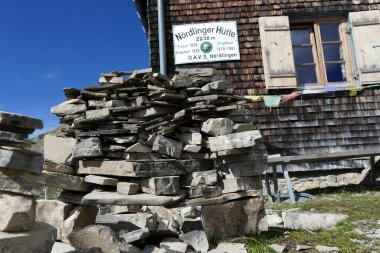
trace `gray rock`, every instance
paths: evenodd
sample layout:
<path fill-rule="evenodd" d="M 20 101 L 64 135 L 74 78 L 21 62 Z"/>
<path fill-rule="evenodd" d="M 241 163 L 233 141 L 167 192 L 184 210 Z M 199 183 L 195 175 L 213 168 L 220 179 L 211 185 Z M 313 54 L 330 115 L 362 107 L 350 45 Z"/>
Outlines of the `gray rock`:
<path fill-rule="evenodd" d="M 248 190 L 255 189 L 261 189 L 262 187 L 262 183 L 260 179 L 259 178 L 247 177 L 240 177 L 236 178 L 230 178 L 223 180 L 222 180 L 221 184 L 222 192 L 223 194 L 235 192 Z"/>
<path fill-rule="evenodd" d="M 185 192 L 181 192 L 176 196 L 158 196 L 144 193 L 132 195 L 127 195 L 121 194 L 114 192 L 106 192 L 92 191 L 92 192 L 84 196 L 82 200 L 82 205 L 93 205 L 97 204 L 106 205 L 110 204 L 111 205 L 143 205 L 160 206 L 164 206 L 176 203 L 183 199 L 187 196 Z"/>
<path fill-rule="evenodd" d="M 74 174 L 74 168 L 70 166 L 62 164 L 58 164 L 48 161 L 45 160 L 43 166 L 43 170 L 52 171 L 50 172 L 55 172 L 72 175 Z"/>
<path fill-rule="evenodd" d="M 44 159 L 58 164 L 66 164 L 69 160 L 75 147 L 76 141 L 74 138 L 65 138 L 49 135 L 45 135 L 44 138 Z"/>
<path fill-rule="evenodd" d="M 70 252 L 75 251 L 75 248 L 73 247 L 69 244 L 64 243 L 60 242 L 55 242 L 51 251 L 51 253 L 66 253 Z"/>
<path fill-rule="evenodd" d="M 168 240 L 163 240 L 160 244 L 160 249 L 164 249 L 166 253 L 186 253 L 188 248 L 188 244 L 181 242 L 173 240 L 174 241 Z"/>
<path fill-rule="evenodd" d="M 85 182 L 93 184 L 101 185 L 105 185 L 116 186 L 117 184 L 117 180 L 116 178 L 104 177 L 92 175 L 89 175 L 84 178 L 84 180 Z"/>
<path fill-rule="evenodd" d="M 152 232 L 155 234 L 160 236 L 165 235 L 177 236 L 180 230 L 181 225 L 183 224 L 183 220 L 179 213 L 176 210 L 163 207 L 156 207 L 153 206 L 149 207 L 150 211 L 157 216 L 157 222 L 158 222 L 156 231 Z"/>
<path fill-rule="evenodd" d="M 175 160 L 167 161 L 145 162 L 114 161 L 102 160 L 79 160 L 77 174 L 109 175 L 111 176 L 134 177 L 155 177 L 172 176 L 189 174 L 196 171 L 209 169 L 212 165 L 211 161 L 199 160 Z"/>
<path fill-rule="evenodd" d="M 17 114 L 1 111 L 0 112 L 0 125 L 14 126 L 15 127 L 33 129 L 42 129 L 43 127 L 43 123 L 41 120 Z"/>
<path fill-rule="evenodd" d="M 141 207 L 141 205 L 132 205 L 122 206 L 114 205 L 110 205 L 109 208 L 109 212 L 112 214 L 121 214 L 134 213 L 138 213 L 140 211 Z"/>
<path fill-rule="evenodd" d="M 245 244 L 237 243 L 219 243 L 216 249 L 208 252 L 217 253 L 247 253 L 247 251 L 245 247 Z"/>
<path fill-rule="evenodd" d="M 262 158 L 258 158 L 247 160 L 243 160 L 231 163 L 222 164 L 218 165 L 220 170 L 224 172 L 230 174 L 227 176 L 234 177 L 249 177 L 254 176 L 263 175 L 266 170 L 267 170 L 268 166 L 266 157 Z"/>
<path fill-rule="evenodd" d="M 229 134 L 231 134 L 233 130 L 234 122 L 227 118 L 211 118 L 202 124 L 202 126 L 201 131 L 209 135 L 214 136 L 221 136 Z"/>
<path fill-rule="evenodd" d="M 121 193 L 122 194 L 131 195 L 139 193 L 140 185 L 136 183 L 124 182 L 118 182 L 117 185 L 117 192 Z"/>
<path fill-rule="evenodd" d="M 108 108 L 104 108 L 102 109 L 92 110 L 88 110 L 85 112 L 86 120 L 91 121 L 100 121 L 109 120 L 111 117 L 111 110 Z"/>
<path fill-rule="evenodd" d="M 18 175 L 18 173 L 12 173 L 8 171 L 4 170 L 0 170 L 0 191 L 2 191 L 22 194 L 24 195 L 33 196 L 37 197 L 41 195 L 42 191 L 42 184 L 35 182 L 34 181 L 22 176 L 23 175 Z"/>
<path fill-rule="evenodd" d="M 144 179 L 140 181 L 141 186 L 141 190 L 144 192 L 152 194 L 159 196 L 160 195 L 176 195 L 179 190 L 179 177 L 177 176 L 169 176 L 167 177 L 155 177 L 147 179 Z"/>
<path fill-rule="evenodd" d="M 126 149 L 126 152 L 135 153 L 151 153 L 154 151 L 148 146 L 144 145 L 140 143 L 136 143 Z"/>
<path fill-rule="evenodd" d="M 223 91 L 229 89 L 231 87 L 231 83 L 229 81 L 223 80 L 218 80 L 220 81 L 215 81 L 207 84 L 202 87 L 202 91 L 206 92 L 217 91 Z"/>
<path fill-rule="evenodd" d="M 255 145 L 257 139 L 261 139 L 261 135 L 260 131 L 256 130 L 252 130 L 254 131 L 249 131 L 238 133 L 224 135 L 216 137 L 209 137 L 209 143 L 211 152 L 219 151 L 236 149 L 241 148 L 251 147 Z"/>
<path fill-rule="evenodd" d="M 199 133 L 182 133 L 180 136 L 180 142 L 181 142 L 186 145 L 201 145 L 202 143 L 202 135 Z"/>
<path fill-rule="evenodd" d="M 220 187 L 218 186 L 202 186 L 202 194 L 205 199 L 214 198 L 215 198 L 222 195 L 222 191 Z"/>
<path fill-rule="evenodd" d="M 134 242 L 149 237 L 150 233 L 148 228 L 142 228 L 140 229 L 139 229 L 121 234 L 119 234 L 119 237 L 123 242 L 128 243 Z"/>
<path fill-rule="evenodd" d="M 347 215 L 338 214 L 322 213 L 302 212 L 284 211 L 282 214 L 282 218 L 284 223 L 284 227 L 287 228 L 297 230 L 309 230 L 313 231 L 318 230 L 331 229 L 339 222 L 350 217 Z"/>
<path fill-rule="evenodd" d="M 283 220 L 280 216 L 279 214 L 275 213 L 271 214 L 267 214 L 266 217 L 268 224 L 269 227 L 283 227 Z"/>
<path fill-rule="evenodd" d="M 40 178 L 43 184 L 54 187 L 74 191 L 89 192 L 91 188 L 90 184 L 86 183 L 82 177 L 72 175 L 68 175 L 60 173 L 53 172 L 47 171 L 43 171 L 43 172 Z"/>
<path fill-rule="evenodd" d="M 136 230 L 142 228 L 146 228 L 151 231 L 157 229 L 157 215 L 150 213 L 138 213 L 134 214 L 114 214 L 96 215 L 96 224 L 103 225 L 107 225 L 117 230 L 124 229 L 130 231 Z"/>
<path fill-rule="evenodd" d="M 242 200 L 221 204 L 206 206 L 202 206 L 202 223 L 205 231 L 208 237 L 215 237 L 220 238 L 240 236 L 261 231 L 265 231 L 268 229 L 265 217 L 264 205 L 262 199 L 256 199 Z"/>
<path fill-rule="evenodd" d="M 144 253 L 141 249 L 134 246 L 130 244 L 125 243 L 121 243 L 119 246 L 120 250 L 121 253 Z"/>
<path fill-rule="evenodd" d="M 200 217 L 200 209 L 197 208 L 199 207 L 182 207 L 184 208 L 179 208 L 181 216 L 184 218 L 195 218 Z"/>
<path fill-rule="evenodd" d="M 113 230 L 107 226 L 95 225 L 91 225 L 76 231 L 72 232 L 68 237 L 71 244 L 77 249 L 85 249 L 91 247 L 99 247 L 105 253 L 119 253 L 120 251 L 119 245 L 120 241 Z"/>
<path fill-rule="evenodd" d="M 195 230 L 188 233 L 184 234 L 179 237 L 179 239 L 188 244 L 192 246 L 192 248 L 198 252 L 207 252 L 209 248 L 209 245 L 207 237 L 205 231 Z"/>
<path fill-rule="evenodd" d="M 296 245 L 296 251 L 303 251 L 312 249 L 312 247 L 307 245 Z"/>
<path fill-rule="evenodd" d="M 56 238 L 56 229 L 52 226 L 45 223 L 36 222 L 32 229 L 26 232 L 22 232 L 10 233 L 0 232 L 0 252 L 5 253 L 21 253 L 25 252 L 32 253 L 50 253 Z"/>
<path fill-rule="evenodd" d="M 147 245 L 145 245 L 143 252 L 146 253 L 165 253 L 167 252 L 163 249 L 161 249 L 153 245 L 149 244 Z"/>
<path fill-rule="evenodd" d="M 81 102 L 77 99 L 71 99 L 51 108 L 51 113 L 56 115 L 61 116 L 76 114 L 84 113 L 86 110 L 87 109 L 85 104 L 83 103 L 78 103 Z"/>
<path fill-rule="evenodd" d="M 64 227 L 62 230 L 62 239 L 63 241 L 68 243 L 69 242 L 68 237 L 73 231 L 87 226 L 95 223 L 96 216 L 97 212 L 97 208 L 94 206 L 76 206 L 72 209 L 71 209 L 67 217 L 65 218 L 64 223 Z"/>
<path fill-rule="evenodd" d="M 37 200 L 36 217 L 36 221 L 44 222 L 53 226 L 57 229 L 57 239 L 62 241 L 62 230 L 64 226 L 64 221 L 67 216 L 72 208 L 72 205 L 63 202 L 58 200 Z"/>
<path fill-rule="evenodd" d="M 183 147 L 183 151 L 186 152 L 193 153 L 197 153 L 201 150 L 202 146 L 196 145 L 186 145 L 184 146 Z"/>
<path fill-rule="evenodd" d="M 340 248 L 336 247 L 331 247 L 319 245 L 318 244 L 315 248 L 318 252 L 331 253 L 336 253 L 340 252 Z"/>
<path fill-rule="evenodd" d="M 180 158 L 181 156 L 182 147 L 182 143 L 165 137 L 161 135 L 158 135 L 155 139 L 154 143 L 153 144 L 152 150 L 165 155 L 171 156 L 176 158 Z"/>
<path fill-rule="evenodd" d="M 235 133 L 249 131 L 254 130 L 254 125 L 250 123 L 238 123 L 233 126 L 233 132 Z"/>
<path fill-rule="evenodd" d="M 194 172 L 182 178 L 181 179 L 180 185 L 183 186 L 191 186 L 196 187 L 194 186 L 209 185 L 215 185 L 218 181 L 217 176 L 218 178 L 217 171 L 215 170 L 206 170 L 208 171 L 204 171 Z"/>
<path fill-rule="evenodd" d="M 284 245 L 276 244 L 272 244 L 268 246 L 274 250 L 274 251 L 278 253 L 282 253 L 285 249 L 286 247 Z"/>
<path fill-rule="evenodd" d="M 68 243 L 69 241 L 67 238 L 70 233 L 75 229 L 82 228 L 89 225 L 94 224 L 96 216 L 97 211 L 97 207 L 87 206 L 79 206 L 73 207 L 73 205 L 65 203 L 61 201 L 55 200 L 38 200 L 37 207 L 36 219 L 39 221 L 45 222 L 57 228 L 57 239 Z"/>
<path fill-rule="evenodd" d="M 40 174 L 42 170 L 43 164 L 43 157 L 39 155 L 30 155 L 26 154 L 16 151 L 1 149 L 0 150 L 0 168 L 5 168 L 14 170 L 18 170 L 30 172 L 38 174 Z"/>
<path fill-rule="evenodd" d="M 134 135 L 135 136 L 126 136 L 110 137 L 104 137 L 104 139 L 112 141 L 118 144 L 124 144 L 135 143 L 138 139 L 138 137 Z"/>
<path fill-rule="evenodd" d="M 192 85 L 192 79 L 188 76 L 190 75 L 184 74 L 177 74 L 172 78 L 173 86 L 176 88 L 188 87 Z"/>
<path fill-rule="evenodd" d="M 99 157 L 103 156 L 102 147 L 101 142 L 99 138 L 86 138 L 88 139 L 83 139 L 78 143 L 77 143 L 73 152 L 73 157 L 77 159 L 87 158 L 94 157 Z"/>
<path fill-rule="evenodd" d="M 105 107 L 119 107 L 126 106 L 126 104 L 124 100 L 112 100 L 108 101 L 105 103 Z"/>
<path fill-rule="evenodd" d="M 116 186 L 118 184 L 118 180 L 114 178 L 103 177 L 101 176 L 91 175 L 87 175 L 84 179 L 85 182 L 98 185 Z"/>
<path fill-rule="evenodd" d="M 19 195 L 12 193 L 0 192 L 0 206 L 3 207 L 0 217 L 0 231 L 7 232 L 19 232 L 31 230 L 34 225 L 35 221 L 36 207 L 36 202 L 34 197 Z"/>

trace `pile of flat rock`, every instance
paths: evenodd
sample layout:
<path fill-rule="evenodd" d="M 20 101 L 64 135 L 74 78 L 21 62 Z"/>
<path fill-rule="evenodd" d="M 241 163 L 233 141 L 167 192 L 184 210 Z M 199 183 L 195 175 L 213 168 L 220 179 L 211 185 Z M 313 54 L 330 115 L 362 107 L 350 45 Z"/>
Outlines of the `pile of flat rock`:
<path fill-rule="evenodd" d="M 0 252 L 5 253 L 25 252 L 36 253 L 50 253 L 56 238 L 56 228 L 48 224 L 40 222 L 36 222 L 36 199 L 41 193 L 43 179 L 41 175 L 43 160 L 42 154 L 31 150 L 31 143 L 27 140 L 28 134 L 33 133 L 35 129 L 41 129 L 43 125 L 41 120 L 6 112 L 0 112 Z"/>
<path fill-rule="evenodd" d="M 99 85 L 86 87 L 82 90 L 71 88 L 64 89 L 66 101 L 52 108 L 52 113 L 61 117 L 60 122 L 66 125 L 57 135 L 46 135 L 44 141 L 44 175 L 49 178 L 45 184 L 63 189 L 58 201 L 42 200 L 39 219 L 47 222 L 57 218 L 51 218 L 53 206 L 60 206 L 58 238 L 64 242 L 69 242 L 78 249 L 96 245 L 106 252 L 112 252 L 102 246 L 107 244 L 98 238 L 100 234 L 121 252 L 127 243 L 142 248 L 158 246 L 168 252 L 175 248 L 179 252 L 197 251 L 206 252 L 209 248 L 207 239 L 238 236 L 267 229 L 261 194 L 262 186 L 260 176 L 267 168 L 267 157 L 258 150 L 262 134 L 251 123 L 234 121 L 227 117 L 228 111 L 247 108 L 248 104 L 242 97 L 234 95 L 229 82 L 212 69 L 187 69 L 180 72 L 171 79 L 166 76 L 146 70 L 131 72 L 115 72 L 100 75 Z M 93 239 L 84 240 L 90 234 L 94 235 Z M 193 241 L 203 245 L 200 249 Z M 100 208 L 97 215 L 94 207 Z M 92 222 L 97 225 L 86 226 Z"/>

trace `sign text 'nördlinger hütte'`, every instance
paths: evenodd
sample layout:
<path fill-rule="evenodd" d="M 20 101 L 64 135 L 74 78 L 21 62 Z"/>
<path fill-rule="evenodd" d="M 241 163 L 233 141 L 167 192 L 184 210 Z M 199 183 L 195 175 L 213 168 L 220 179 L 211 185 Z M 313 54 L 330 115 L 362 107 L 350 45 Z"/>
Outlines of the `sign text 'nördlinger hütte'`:
<path fill-rule="evenodd" d="M 214 62 L 223 61 L 240 60 L 240 56 L 236 21 L 230 21 L 228 22 L 219 22 L 205 23 L 181 25 L 174 25 L 173 28 L 174 52 L 175 56 L 175 64 L 197 63 L 204 62 Z"/>

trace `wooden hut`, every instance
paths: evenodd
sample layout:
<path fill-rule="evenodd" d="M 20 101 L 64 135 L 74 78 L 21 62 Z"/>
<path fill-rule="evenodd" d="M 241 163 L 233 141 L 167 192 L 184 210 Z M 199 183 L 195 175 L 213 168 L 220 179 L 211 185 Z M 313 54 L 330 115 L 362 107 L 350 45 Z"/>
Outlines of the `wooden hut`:
<path fill-rule="evenodd" d="M 262 132 L 268 153 L 297 156 L 316 154 L 320 156 L 337 152 L 347 152 L 355 150 L 380 150 L 380 91 L 378 85 L 380 81 L 380 1 L 340 0 L 325 1 L 321 0 L 247 0 L 243 1 L 207 0 L 167 0 L 165 4 L 165 37 L 168 74 L 174 74 L 177 68 L 201 68 L 210 67 L 220 70 L 233 84 L 236 94 L 266 97 L 273 99 L 282 96 L 278 106 L 267 107 L 262 99 L 252 103 L 252 109 L 245 111 L 244 115 L 230 111 L 230 116 L 254 122 Z M 218 53 L 218 37 L 213 36 L 210 30 L 191 31 L 186 25 L 196 25 L 200 28 L 209 26 L 230 22 L 236 27 L 238 44 L 238 58 L 201 61 L 179 61 L 177 49 L 182 37 L 176 36 L 177 28 L 182 28 L 185 37 L 192 37 L 194 47 L 200 48 L 203 42 L 210 42 L 213 52 L 201 51 L 209 57 L 213 53 Z M 333 161 L 318 161 L 288 165 L 289 171 L 300 172 L 294 174 L 301 178 L 310 176 L 304 172 L 314 171 L 320 173 L 327 170 L 329 175 L 336 175 L 350 171 L 357 173 L 371 164 L 368 157 Z M 150 46 L 150 64 L 154 71 L 159 71 L 159 54 L 157 0 L 135 0 Z"/>

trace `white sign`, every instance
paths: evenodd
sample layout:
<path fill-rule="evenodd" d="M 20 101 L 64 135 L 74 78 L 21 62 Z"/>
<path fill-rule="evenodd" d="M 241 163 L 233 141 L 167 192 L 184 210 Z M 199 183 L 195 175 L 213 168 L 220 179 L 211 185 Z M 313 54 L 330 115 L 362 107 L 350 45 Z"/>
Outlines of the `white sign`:
<path fill-rule="evenodd" d="M 227 22 L 222 22 L 204 23 L 181 25 L 174 25 L 173 28 L 174 53 L 175 57 L 175 64 L 199 63 L 204 62 L 214 62 L 223 61 L 240 60 L 240 54 L 236 21 L 231 21 Z"/>

